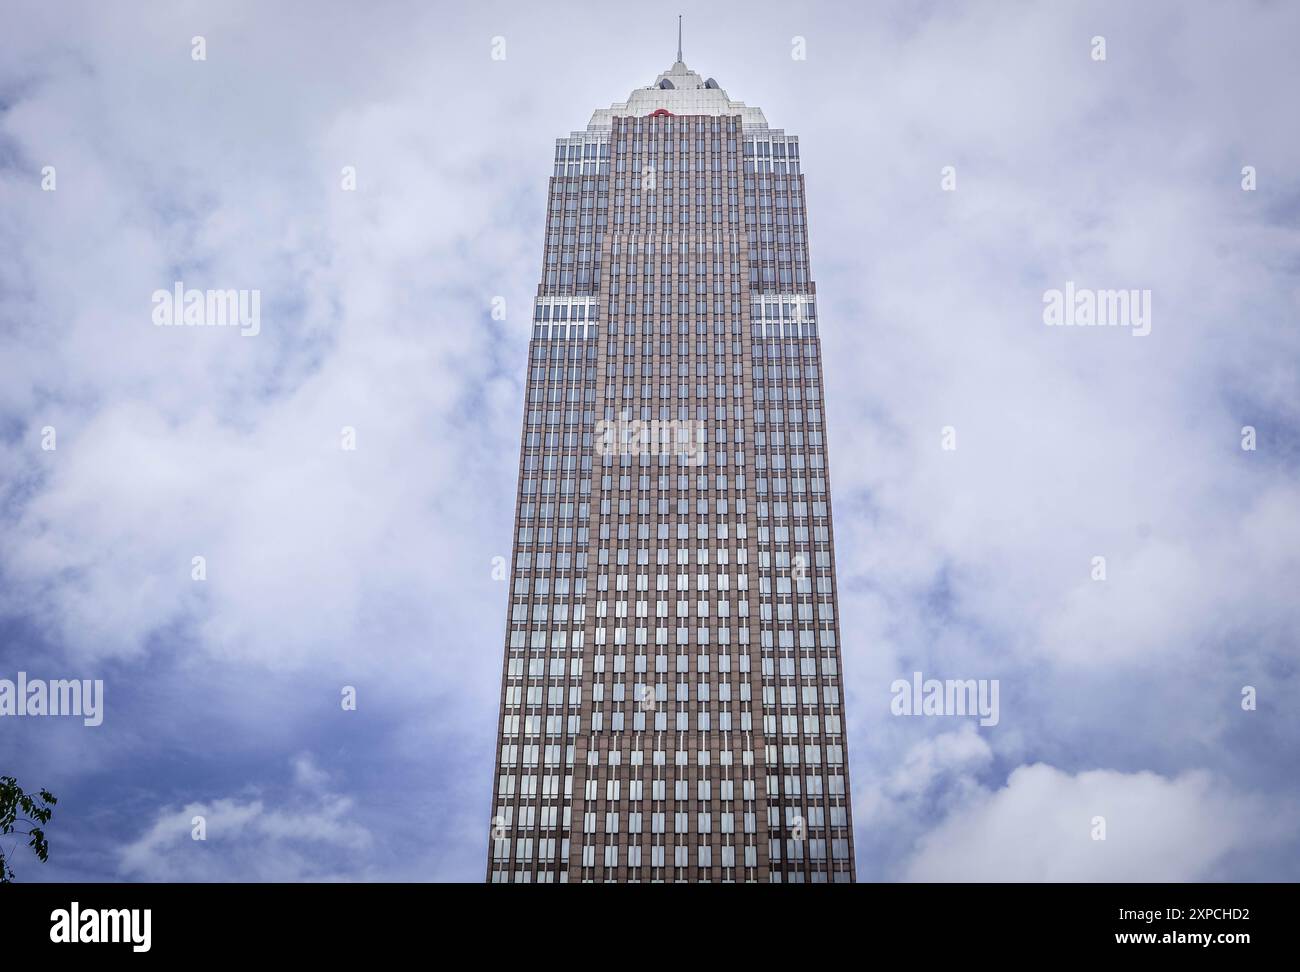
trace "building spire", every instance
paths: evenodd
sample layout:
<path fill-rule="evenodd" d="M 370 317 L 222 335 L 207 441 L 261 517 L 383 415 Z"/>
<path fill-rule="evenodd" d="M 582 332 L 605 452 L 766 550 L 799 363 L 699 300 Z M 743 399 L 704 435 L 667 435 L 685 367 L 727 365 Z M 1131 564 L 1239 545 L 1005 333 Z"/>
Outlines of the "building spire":
<path fill-rule="evenodd" d="M 679 14 L 679 21 L 677 58 L 676 59 L 678 63 L 683 63 L 682 44 L 682 16 Z"/>

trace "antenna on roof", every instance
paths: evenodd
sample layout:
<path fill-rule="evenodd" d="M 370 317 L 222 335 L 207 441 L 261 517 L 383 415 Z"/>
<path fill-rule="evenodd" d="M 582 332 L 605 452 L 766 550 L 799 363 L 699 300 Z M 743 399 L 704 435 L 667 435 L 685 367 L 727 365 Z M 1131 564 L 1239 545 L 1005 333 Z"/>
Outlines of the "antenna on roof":
<path fill-rule="evenodd" d="M 678 46 L 677 55 L 677 62 L 683 62 L 682 47 L 682 17 L 680 14 L 679 17 Z"/>

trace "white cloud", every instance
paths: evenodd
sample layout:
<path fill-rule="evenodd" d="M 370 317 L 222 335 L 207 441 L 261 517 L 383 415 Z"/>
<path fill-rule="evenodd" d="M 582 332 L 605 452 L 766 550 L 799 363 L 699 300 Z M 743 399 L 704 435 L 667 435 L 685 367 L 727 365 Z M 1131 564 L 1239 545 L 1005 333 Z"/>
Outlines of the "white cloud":
<path fill-rule="evenodd" d="M 307 754 L 293 760 L 295 787 L 275 797 L 248 794 L 193 802 L 179 808 L 161 808 L 146 831 L 120 849 L 120 874 L 124 879 L 150 881 L 319 881 L 355 878 L 366 872 L 365 856 L 373 844 L 373 834 L 362 822 L 352 799 L 325 789 L 326 778 Z M 195 817 L 203 817 L 206 839 L 194 840 Z"/>
<path fill-rule="evenodd" d="M 1014 769 L 1003 788 L 971 798 L 922 839 L 903 873 L 905 879 L 919 881 L 1184 882 L 1211 879 L 1224 858 L 1274 840 L 1295 837 L 1295 822 L 1278 827 L 1264 802 L 1242 796 L 1211 773 L 1193 770 L 1171 779 L 1155 774 L 1095 770 L 1072 775 L 1042 763 Z M 1093 840 L 1096 817 L 1104 818 L 1105 840 Z"/>

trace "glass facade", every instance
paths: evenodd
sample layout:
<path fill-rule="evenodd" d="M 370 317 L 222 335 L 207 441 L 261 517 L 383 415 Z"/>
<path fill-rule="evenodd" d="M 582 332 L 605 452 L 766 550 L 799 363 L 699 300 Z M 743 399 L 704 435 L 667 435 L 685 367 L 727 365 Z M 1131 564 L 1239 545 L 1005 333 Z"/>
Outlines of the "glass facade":
<path fill-rule="evenodd" d="M 845 882 L 855 879 L 817 306 L 809 266 L 804 187 L 797 141 L 678 62 L 651 87 L 595 117 L 587 130 L 558 140 L 549 191 L 542 277 L 533 308 L 488 865 L 492 882 L 655 881 Z"/>

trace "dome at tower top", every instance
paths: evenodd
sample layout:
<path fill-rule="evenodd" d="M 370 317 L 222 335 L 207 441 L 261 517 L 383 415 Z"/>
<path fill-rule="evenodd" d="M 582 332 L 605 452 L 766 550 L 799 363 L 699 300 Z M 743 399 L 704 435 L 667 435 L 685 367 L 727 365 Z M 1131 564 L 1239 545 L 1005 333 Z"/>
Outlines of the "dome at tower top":
<path fill-rule="evenodd" d="M 609 109 L 597 109 L 587 126 L 589 130 L 609 129 L 614 116 L 645 117 L 653 114 L 690 115 L 740 115 L 746 128 L 767 128 L 767 121 L 761 110 L 730 99 L 714 78 L 704 78 L 679 60 L 656 78 L 653 84 L 634 90 L 624 102 L 612 104 Z"/>

